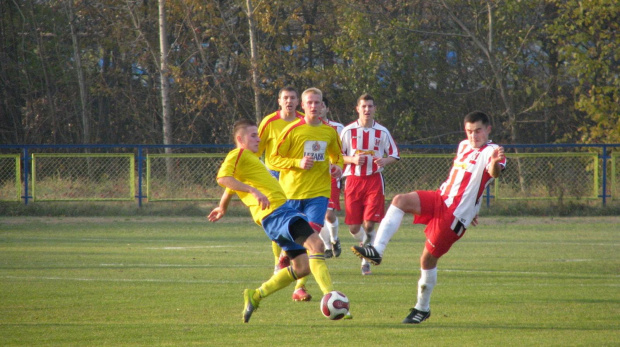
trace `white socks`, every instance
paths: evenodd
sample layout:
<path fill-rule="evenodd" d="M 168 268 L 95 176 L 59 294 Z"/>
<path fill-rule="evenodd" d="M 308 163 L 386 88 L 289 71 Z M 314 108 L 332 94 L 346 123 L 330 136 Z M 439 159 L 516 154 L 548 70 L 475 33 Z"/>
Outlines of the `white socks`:
<path fill-rule="evenodd" d="M 378 252 L 382 256 L 389 241 L 399 228 L 401 224 L 403 218 L 406 213 L 394 205 L 390 205 L 383 219 L 380 224 L 378 229 L 376 233 L 376 237 L 372 245 Z"/>
<path fill-rule="evenodd" d="M 365 229 L 361 225 L 359 232 L 356 234 L 351 234 L 354 239 L 361 243 L 364 243 L 366 240 L 366 234 Z"/>
<path fill-rule="evenodd" d="M 437 281 L 437 267 L 432 269 L 428 270 L 421 269 L 421 276 L 418 283 L 418 291 L 417 302 L 415 306 L 415 309 L 426 312 L 430 311 L 430 300 L 432 291 Z"/>
<path fill-rule="evenodd" d="M 330 241 L 330 233 L 326 225 L 324 225 L 319 234 L 319 235 L 323 242 L 325 247 L 325 250 L 331 250 L 332 248 L 332 244 Z M 327 223 L 327 222 L 328 221 L 324 222 Z"/>
<path fill-rule="evenodd" d="M 325 223 L 325 227 L 329 232 L 331 243 L 335 243 L 338 239 L 338 232 L 339 222 L 337 217 L 334 223 L 330 223 L 330 222 L 326 220 Z"/>

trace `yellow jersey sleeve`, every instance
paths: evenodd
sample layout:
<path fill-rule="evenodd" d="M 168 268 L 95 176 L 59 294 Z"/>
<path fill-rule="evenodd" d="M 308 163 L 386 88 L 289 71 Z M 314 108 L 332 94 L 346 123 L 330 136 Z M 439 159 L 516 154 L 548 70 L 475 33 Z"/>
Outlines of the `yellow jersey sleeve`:
<path fill-rule="evenodd" d="M 217 178 L 224 177 L 232 177 L 243 183 L 253 187 L 257 189 L 265 195 L 270 200 L 270 207 L 266 209 L 262 210 L 257 201 L 252 194 L 246 192 L 234 191 L 249 209 L 255 222 L 260 226 L 263 218 L 270 214 L 277 208 L 286 202 L 286 196 L 278 182 L 267 170 L 256 154 L 248 150 L 237 148 L 228 153 L 217 174 Z"/>
<path fill-rule="evenodd" d="M 265 160 L 265 164 L 269 170 L 277 170 L 272 164 L 270 160 L 270 156 L 276 146 L 278 137 L 285 127 L 298 121 L 304 116 L 300 113 L 296 111 L 296 118 L 291 122 L 286 121 L 281 118 L 279 110 L 265 117 L 261 122 L 258 129 L 258 133 L 260 138 L 259 149 L 257 153 L 258 157 L 261 157 L 264 153 Z"/>
<path fill-rule="evenodd" d="M 343 161 L 340 138 L 334 129 L 322 123 L 317 126 L 307 125 L 303 119 L 297 123 L 287 126 L 278 137 L 277 146 L 272 154 L 270 159 L 272 164 L 280 173 L 280 183 L 288 199 L 308 199 L 322 196 L 330 197 L 331 185 L 330 163 L 343 167 Z M 303 156 L 313 156 L 315 165 L 309 170 L 305 170 L 298 167 Z"/>

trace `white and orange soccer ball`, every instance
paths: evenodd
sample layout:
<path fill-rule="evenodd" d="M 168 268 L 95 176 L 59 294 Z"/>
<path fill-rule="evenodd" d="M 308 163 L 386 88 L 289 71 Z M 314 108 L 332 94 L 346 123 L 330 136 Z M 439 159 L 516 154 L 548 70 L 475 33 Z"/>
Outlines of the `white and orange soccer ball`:
<path fill-rule="evenodd" d="M 349 300 L 347 296 L 343 293 L 338 291 L 331 291 L 323 296 L 320 303 L 320 308 L 323 315 L 332 320 L 337 320 L 342 319 L 346 315 L 349 310 Z"/>

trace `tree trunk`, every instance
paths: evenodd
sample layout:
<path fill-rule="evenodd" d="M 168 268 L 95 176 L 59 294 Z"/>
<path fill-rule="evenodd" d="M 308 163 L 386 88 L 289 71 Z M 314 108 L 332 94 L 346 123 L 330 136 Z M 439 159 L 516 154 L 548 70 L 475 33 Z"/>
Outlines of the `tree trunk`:
<path fill-rule="evenodd" d="M 251 53 L 251 61 L 252 79 L 253 83 L 252 85 L 254 92 L 255 112 L 255 116 L 257 124 L 259 124 L 262 117 L 262 113 L 260 101 L 260 91 L 259 84 L 258 65 L 257 61 L 258 57 L 258 49 L 256 39 L 256 27 L 253 15 L 254 15 L 253 11 L 252 0 L 246 0 L 247 8 L 247 13 L 249 24 L 250 45 Z"/>
<path fill-rule="evenodd" d="M 163 141 L 164 145 L 172 145 L 171 107 L 169 97 L 170 91 L 169 93 L 170 85 L 169 81 L 167 60 L 169 50 L 167 36 L 165 12 L 165 0 L 159 0 L 159 27 L 160 49 L 160 82 L 162 110 Z M 172 177 L 173 168 L 172 161 L 168 158 L 166 161 L 166 170 L 168 178 Z M 165 147 L 165 153 L 172 153 L 172 149 L 169 147 Z"/>
<path fill-rule="evenodd" d="M 91 144 L 90 131 L 90 117 L 88 111 L 88 100 L 86 84 L 81 58 L 78 37 L 75 28 L 74 22 L 75 18 L 73 10 L 73 0 L 65 0 L 65 7 L 68 18 L 72 41 L 75 64 L 77 75 L 79 88 L 81 107 L 81 114 L 83 129 L 83 144 Z M 87 148 L 85 152 L 89 152 Z"/>
<path fill-rule="evenodd" d="M 507 115 L 512 144 L 517 143 L 518 139 L 516 116 L 512 104 L 506 91 L 505 79 L 501 71 L 498 66 L 498 59 L 494 58 L 493 37 L 493 20 L 491 3 L 487 2 L 488 18 L 487 16 L 489 32 L 488 32 L 486 45 L 455 15 L 451 8 L 447 5 L 445 1 L 442 1 L 443 6 L 448 10 L 449 15 L 453 20 L 466 34 L 483 53 L 491 70 L 494 77 L 496 88 L 498 89 L 500 97 L 505 108 L 504 114 Z M 525 192 L 525 185 L 521 162 L 517 156 L 516 162 L 521 191 Z M 514 151 L 518 155 L 519 151 L 515 147 Z"/>

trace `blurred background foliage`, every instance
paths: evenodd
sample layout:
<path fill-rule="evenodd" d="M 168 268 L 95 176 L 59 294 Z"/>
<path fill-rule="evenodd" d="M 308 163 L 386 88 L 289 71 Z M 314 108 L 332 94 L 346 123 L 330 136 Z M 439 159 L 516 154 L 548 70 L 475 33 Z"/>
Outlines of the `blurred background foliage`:
<path fill-rule="evenodd" d="M 230 143 L 229 126 L 240 117 L 256 118 L 256 111 L 263 116 L 277 109 L 277 90 L 289 84 L 301 91 L 312 86 L 320 88 L 330 100 L 331 118 L 346 124 L 356 119 L 355 102 L 362 93 L 372 94 L 378 107 L 376 119 L 391 130 L 398 144 L 435 144 L 454 143 L 462 138 L 462 116 L 473 110 L 482 110 L 492 115 L 493 140 L 500 143 L 620 143 L 620 3 L 613 0 L 534 0 L 530 1 L 452 0 L 303 0 L 166 0 L 165 9 L 170 88 L 172 144 Z M 159 4 L 154 0 L 9 0 L 0 2 L 0 142 L 7 144 L 157 144 L 163 141 L 160 71 Z M 258 79 L 253 82 L 250 45 L 249 7 L 256 41 L 255 71 Z"/>

